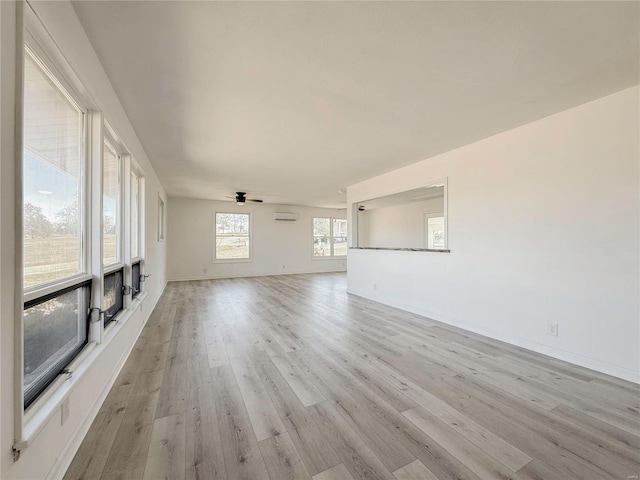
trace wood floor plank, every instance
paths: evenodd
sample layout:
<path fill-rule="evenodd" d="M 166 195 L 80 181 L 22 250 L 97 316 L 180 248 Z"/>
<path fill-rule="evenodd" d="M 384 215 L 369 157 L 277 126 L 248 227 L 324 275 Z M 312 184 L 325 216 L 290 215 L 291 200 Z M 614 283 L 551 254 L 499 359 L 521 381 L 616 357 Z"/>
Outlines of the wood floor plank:
<path fill-rule="evenodd" d="M 134 386 L 130 384 L 113 388 L 110 392 L 76 455 L 77 461 L 73 461 L 66 473 L 64 479 L 69 480 L 76 479 L 91 480 L 100 478 L 107 461 L 108 456 L 122 421 Z"/>
<path fill-rule="evenodd" d="M 516 473 L 489 455 L 483 454 L 481 449 L 450 428 L 421 406 L 403 413 L 410 421 L 434 439 L 470 469 L 482 478 L 494 478 L 515 479 L 519 478 Z"/>
<path fill-rule="evenodd" d="M 496 390 L 474 381 L 467 380 L 451 383 L 458 389 L 474 397 L 474 402 L 465 410 L 465 414 L 504 438 L 508 437 L 513 445 L 533 458 L 542 461 L 561 473 L 563 477 L 580 479 L 589 478 L 614 478 L 596 464 L 592 450 L 585 454 L 585 446 L 579 438 L 571 438 L 549 424 L 544 415 L 550 415 L 545 410 L 540 411 L 541 416 L 533 420 L 528 414 L 534 408 L 523 402 L 519 403 L 512 401 Z M 608 458 L 605 463 L 610 464 Z"/>
<path fill-rule="evenodd" d="M 101 480 L 118 480 L 141 479 L 143 476 L 154 418 L 158 401 L 159 391 L 152 394 L 132 396 L 127 406 L 125 413 L 111 448 L 101 476 Z"/>
<path fill-rule="evenodd" d="M 262 458 L 257 440 L 251 428 L 251 424 L 242 399 L 233 371 L 229 365 L 212 368 L 213 386 L 217 408 L 218 420 L 221 436 L 225 467 L 227 478 L 251 480 L 268 480 L 269 478 L 264 462 Z"/>
<path fill-rule="evenodd" d="M 283 377 L 298 397 L 300 401 L 304 406 L 308 406 L 325 401 L 324 397 L 308 380 L 304 373 L 299 366 L 295 364 L 287 357 L 283 355 L 275 355 L 270 358 Z"/>
<path fill-rule="evenodd" d="M 415 460 L 415 461 L 393 472 L 397 480 L 438 480 L 438 478 L 425 466 L 419 460 Z"/>
<path fill-rule="evenodd" d="M 156 418 L 161 418 L 167 416 L 185 412 L 186 384 L 186 377 L 183 373 L 186 371 L 188 354 L 181 347 L 181 337 L 173 337 L 169 343 L 169 352 L 166 360 L 162 384 L 159 394 L 159 398 L 156 415 Z"/>
<path fill-rule="evenodd" d="M 416 402 L 406 395 L 404 391 L 399 390 L 378 375 L 377 371 L 371 368 L 368 363 L 356 355 L 344 354 L 339 347 L 330 344 L 322 338 L 323 345 L 319 348 L 317 344 L 302 352 L 298 352 L 295 357 L 297 361 L 302 363 L 307 359 L 313 356 L 315 363 L 323 364 L 333 372 L 337 381 L 344 387 L 364 386 L 393 406 L 400 412 L 407 410 L 416 406 Z"/>
<path fill-rule="evenodd" d="M 307 479 L 321 480 L 402 479 L 477 480 L 500 478 L 539 480 L 612 480 L 640 474 L 640 386 L 346 293 L 345 274 L 333 273 L 179 282 L 169 282 L 66 473 L 65 479 L 123 479 L 256 480 Z"/>
<path fill-rule="evenodd" d="M 335 447 L 335 451 L 351 474 L 356 479 L 374 479 L 395 480 L 392 474 L 366 443 L 335 410 L 328 401 L 308 407 L 308 410 L 320 426 L 325 436 Z"/>
<path fill-rule="evenodd" d="M 284 432 L 265 439 L 259 442 L 260 449 L 268 471 L 269 475 L 272 480 L 311 480 L 310 476 L 288 433 Z"/>
<path fill-rule="evenodd" d="M 355 480 L 351 474 L 344 464 L 341 463 L 333 467 L 318 474 L 313 476 L 313 480 Z"/>
<path fill-rule="evenodd" d="M 156 419 L 153 425 L 144 473 L 143 480 L 157 480 L 161 479 L 172 480 L 180 480 L 185 478 L 185 413 L 178 414 Z"/>
<path fill-rule="evenodd" d="M 225 346 L 220 333 L 221 326 L 217 323 L 210 320 L 203 321 L 203 332 L 205 337 L 207 354 L 210 367 L 216 367 L 230 363 L 229 362 Z"/>
<path fill-rule="evenodd" d="M 445 423 L 453 430 L 457 432 L 513 471 L 517 471 L 532 460 L 530 456 L 517 449 L 506 441 L 480 425 L 468 417 L 452 408 L 448 408 L 446 412 L 441 411 L 443 410 L 429 411 L 435 416 Z"/>
<path fill-rule="evenodd" d="M 156 370 L 152 371 L 141 371 L 137 376 L 135 380 L 133 392 L 134 395 L 149 395 L 160 391 L 164 374 L 164 370 Z"/>
<path fill-rule="evenodd" d="M 391 472 L 416 459 L 403 445 L 402 440 L 398 438 L 393 423 L 388 421 L 384 415 L 378 415 L 367 406 L 369 401 L 359 388 L 346 385 L 337 386 L 336 375 L 340 375 L 335 366 L 330 364 L 324 359 L 313 356 L 316 361 L 307 363 L 298 358 L 296 360 L 303 365 L 308 366 L 308 373 L 330 402 L 333 407 L 333 411 L 342 417 L 342 421 L 366 440 L 367 444 Z M 297 356 L 303 355 L 300 351 Z"/>
<path fill-rule="evenodd" d="M 322 433 L 315 420 L 310 416 L 288 384 L 282 376 L 266 353 L 257 352 L 252 355 L 253 364 L 261 378 L 274 406 L 304 461 L 308 471 L 313 475 L 328 469 L 340 463 L 339 458 L 329 441 Z"/>
<path fill-rule="evenodd" d="M 189 358 L 187 377 L 186 412 L 186 427 L 185 478 L 192 480 L 217 480 L 226 478 L 223 450 L 212 379 L 207 357 L 201 355 Z"/>
<path fill-rule="evenodd" d="M 382 460 L 389 462 L 388 468 L 394 470 L 387 456 L 390 452 L 402 460 L 399 465 L 395 465 L 396 468 L 416 458 L 433 468 L 441 479 L 480 479 L 432 439 L 382 399 L 370 390 L 356 388 L 350 390 L 356 398 L 356 403 L 342 400 L 355 398 L 347 394 L 343 384 L 339 389 L 334 382 L 332 388 L 334 395 L 327 394 L 335 405 L 336 412 L 360 435 L 366 438 L 367 443 Z M 331 370 L 331 365 L 320 362 L 315 372 L 322 378 L 328 378 L 326 370 Z M 407 452 L 414 457 L 406 457 Z M 321 378 L 318 383 L 324 383 Z"/>
<path fill-rule="evenodd" d="M 614 443 L 618 443 L 620 447 L 633 454 L 640 456 L 640 431 L 635 435 L 589 415 L 574 408 L 561 404 L 552 411 L 583 427 L 589 429 L 596 435 L 601 438 L 606 438 Z"/>
<path fill-rule="evenodd" d="M 231 365 L 240 389 L 253 429 L 258 441 L 264 440 L 280 434 L 286 432 L 286 429 L 269 398 L 257 374 L 245 355 L 231 359 Z"/>
<path fill-rule="evenodd" d="M 570 477 L 565 474 L 555 470 L 539 460 L 533 460 L 518 471 L 518 475 L 524 480 L 541 480 L 571 478 L 579 478 L 577 477 Z"/>

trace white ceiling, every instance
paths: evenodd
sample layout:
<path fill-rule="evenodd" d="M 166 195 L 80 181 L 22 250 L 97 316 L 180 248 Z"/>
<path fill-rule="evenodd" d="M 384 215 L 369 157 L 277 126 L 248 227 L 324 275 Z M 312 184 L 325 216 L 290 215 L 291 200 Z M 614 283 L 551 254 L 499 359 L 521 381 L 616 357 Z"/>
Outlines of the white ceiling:
<path fill-rule="evenodd" d="M 512 128 L 639 83 L 639 2 L 351 2 L 118 2 L 80 1 L 72 3 L 141 141 L 169 195 L 221 200 L 238 190 L 274 203 L 345 207 L 345 186 Z"/>

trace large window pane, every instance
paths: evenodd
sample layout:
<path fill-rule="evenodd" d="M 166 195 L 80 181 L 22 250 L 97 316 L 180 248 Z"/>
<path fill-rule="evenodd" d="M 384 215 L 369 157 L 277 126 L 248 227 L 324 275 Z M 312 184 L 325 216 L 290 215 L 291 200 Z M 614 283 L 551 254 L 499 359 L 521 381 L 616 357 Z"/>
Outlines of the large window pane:
<path fill-rule="evenodd" d="M 333 219 L 333 256 L 343 256 L 347 255 L 347 219 Z"/>
<path fill-rule="evenodd" d="M 139 225 L 140 223 L 140 198 L 139 177 L 132 172 L 131 175 L 131 258 L 138 258 L 140 255 Z"/>
<path fill-rule="evenodd" d="M 82 209 L 83 147 L 83 113 L 66 96 L 28 51 L 25 57 L 24 100 L 23 210 L 24 230 L 24 286 L 27 287 L 60 279 L 82 272 Z"/>
<path fill-rule="evenodd" d="M 347 220 L 345 219 L 333 219 L 333 236 L 336 237 L 347 237 Z"/>
<path fill-rule="evenodd" d="M 31 306 L 27 306 L 24 311 L 24 380 L 25 404 L 28 405 L 60 372 L 70 360 L 87 341 L 89 286 L 84 286 Z"/>
<path fill-rule="evenodd" d="M 439 250 L 445 249 L 445 241 L 444 218 L 443 216 L 427 216 L 427 248 Z"/>
<path fill-rule="evenodd" d="M 347 238 L 345 237 L 335 237 L 334 240 L 334 256 L 343 256 L 347 255 Z"/>
<path fill-rule="evenodd" d="M 250 221 L 249 214 L 216 213 L 215 240 L 215 258 L 220 260 L 245 259 L 250 259 Z"/>
<path fill-rule="evenodd" d="M 137 262 L 132 265 L 132 299 L 138 296 L 140 292 L 141 288 L 141 266 L 140 262 Z"/>
<path fill-rule="evenodd" d="M 105 275 L 104 280 L 104 325 L 107 326 L 123 308 L 123 288 L 124 284 L 123 279 L 123 270 L 121 269 Z"/>
<path fill-rule="evenodd" d="M 330 231 L 331 225 L 331 218 L 313 218 L 313 226 L 314 246 L 313 255 L 321 257 L 324 256 L 331 256 L 331 235 Z"/>
<path fill-rule="evenodd" d="M 218 237 L 216 241 L 216 259 L 249 259 L 249 238 L 246 236 L 225 236 L 223 237 Z"/>
<path fill-rule="evenodd" d="M 121 248 L 120 244 L 121 224 L 120 161 L 119 157 L 113 148 L 106 141 L 103 144 L 103 265 L 107 266 L 121 261 Z"/>

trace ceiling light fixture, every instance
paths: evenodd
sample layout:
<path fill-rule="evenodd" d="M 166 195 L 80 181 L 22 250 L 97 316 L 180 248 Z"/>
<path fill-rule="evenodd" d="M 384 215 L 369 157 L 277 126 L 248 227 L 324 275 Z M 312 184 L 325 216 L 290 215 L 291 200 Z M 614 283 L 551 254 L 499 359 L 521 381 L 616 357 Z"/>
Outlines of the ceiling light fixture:
<path fill-rule="evenodd" d="M 237 192 L 236 197 L 236 204 L 241 206 L 244 205 L 245 205 L 246 197 L 246 193 L 244 192 Z"/>

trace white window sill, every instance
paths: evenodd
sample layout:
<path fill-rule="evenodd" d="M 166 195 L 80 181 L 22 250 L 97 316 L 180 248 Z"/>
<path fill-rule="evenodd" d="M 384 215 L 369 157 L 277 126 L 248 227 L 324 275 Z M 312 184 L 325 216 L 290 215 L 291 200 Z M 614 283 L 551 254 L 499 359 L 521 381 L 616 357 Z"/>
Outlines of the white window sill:
<path fill-rule="evenodd" d="M 248 259 L 215 259 L 211 262 L 214 264 L 236 263 L 252 263 L 253 260 L 250 258 Z"/>
<path fill-rule="evenodd" d="M 107 275 L 116 271 L 120 270 L 124 268 L 124 264 L 120 263 L 116 263 L 118 264 L 112 264 L 108 266 L 103 267 L 103 275 Z"/>

